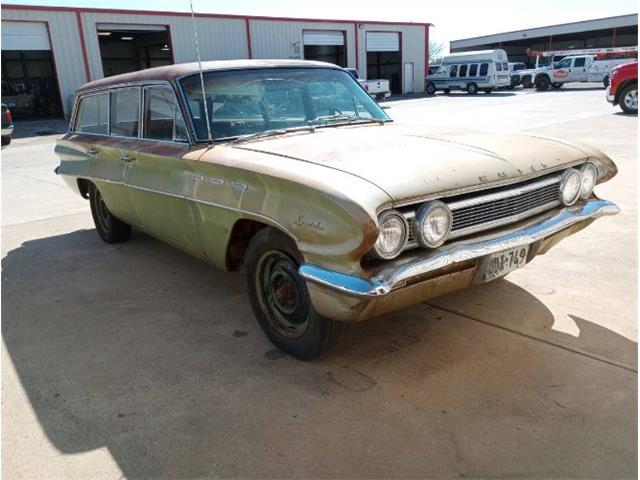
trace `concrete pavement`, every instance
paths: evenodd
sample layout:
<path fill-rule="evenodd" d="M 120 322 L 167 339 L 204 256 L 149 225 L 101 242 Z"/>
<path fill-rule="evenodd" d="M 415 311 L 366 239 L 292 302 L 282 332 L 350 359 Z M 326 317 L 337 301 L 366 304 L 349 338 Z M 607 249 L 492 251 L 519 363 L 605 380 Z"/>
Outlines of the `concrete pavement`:
<path fill-rule="evenodd" d="M 604 101 L 603 90 L 578 88 L 541 93 L 456 94 L 385 102 L 397 122 L 428 125 L 438 131 L 524 131 L 577 139 L 601 148 L 617 162 L 621 173 L 596 193 L 621 205 L 623 214 L 601 219 L 506 279 L 456 293 L 351 327 L 340 346 L 316 362 L 301 362 L 280 354 L 263 336 L 249 308 L 242 276 L 216 271 L 144 234 L 135 233 L 130 242 L 113 246 L 102 243 L 94 231 L 87 202 L 69 192 L 52 172 L 56 164 L 51 137 L 18 139 L 2 152 L 2 474 L 7 478 L 120 478 L 284 477 L 351 478 L 498 477 L 635 478 L 637 474 L 637 333 L 636 220 L 637 118 L 620 115 Z"/>

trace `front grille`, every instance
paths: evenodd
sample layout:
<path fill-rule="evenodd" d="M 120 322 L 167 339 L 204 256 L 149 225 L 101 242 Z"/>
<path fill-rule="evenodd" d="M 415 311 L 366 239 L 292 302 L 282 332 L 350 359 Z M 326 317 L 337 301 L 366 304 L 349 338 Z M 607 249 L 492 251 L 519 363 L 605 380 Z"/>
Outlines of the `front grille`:
<path fill-rule="evenodd" d="M 561 174 L 555 174 L 521 183 L 461 196 L 441 199 L 451 209 L 453 220 L 451 233 L 449 239 L 460 237 L 481 231 L 516 222 L 554 208 L 560 204 L 560 185 Z M 407 219 L 410 227 L 408 236 L 407 249 L 418 245 L 415 233 L 415 211 L 408 211 L 404 214 Z"/>

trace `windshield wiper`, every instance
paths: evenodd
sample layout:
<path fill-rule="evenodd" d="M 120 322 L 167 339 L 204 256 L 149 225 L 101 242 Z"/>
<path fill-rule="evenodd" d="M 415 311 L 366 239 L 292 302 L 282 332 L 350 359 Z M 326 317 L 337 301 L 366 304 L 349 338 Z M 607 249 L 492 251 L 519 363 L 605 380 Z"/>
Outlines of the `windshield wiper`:
<path fill-rule="evenodd" d="M 275 129 L 262 131 L 249 134 L 241 135 L 232 140 L 230 143 L 238 143 L 255 139 L 268 137 L 278 135 L 282 135 L 288 133 L 307 130 L 308 131 L 315 131 L 315 127 L 311 125 L 305 126 L 292 127 L 284 129 Z"/>
<path fill-rule="evenodd" d="M 354 122 L 359 121 L 370 123 L 378 123 L 381 125 L 385 123 L 385 121 L 380 119 L 368 118 L 362 117 L 357 115 L 335 114 L 333 115 L 319 116 L 309 122 L 315 124 L 323 122 L 328 122 L 334 120 L 344 120 L 350 123 Z"/>

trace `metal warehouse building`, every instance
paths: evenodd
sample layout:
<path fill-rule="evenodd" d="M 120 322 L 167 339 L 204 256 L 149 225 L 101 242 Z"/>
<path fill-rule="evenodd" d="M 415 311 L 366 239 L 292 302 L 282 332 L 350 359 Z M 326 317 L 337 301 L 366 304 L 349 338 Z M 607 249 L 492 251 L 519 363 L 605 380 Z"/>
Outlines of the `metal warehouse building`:
<path fill-rule="evenodd" d="M 489 35 L 452 41 L 450 43 L 450 52 L 457 52 L 501 48 L 507 52 L 510 62 L 524 62 L 532 66 L 531 58 L 527 54 L 527 49 L 534 51 L 582 49 L 634 46 L 638 46 L 638 14 L 633 14 L 563 24 Z"/>
<path fill-rule="evenodd" d="M 12 106 L 15 117 L 67 116 L 74 90 L 85 82 L 120 73 L 173 63 L 191 62 L 196 59 L 191 13 L 32 6 L 2 5 L 2 100 Z M 232 59 L 297 59 L 320 60 L 358 69 L 362 78 L 389 78 L 393 93 L 423 92 L 428 59 L 429 24 L 261 17 L 209 14 L 196 14 L 200 48 L 203 60 Z"/>

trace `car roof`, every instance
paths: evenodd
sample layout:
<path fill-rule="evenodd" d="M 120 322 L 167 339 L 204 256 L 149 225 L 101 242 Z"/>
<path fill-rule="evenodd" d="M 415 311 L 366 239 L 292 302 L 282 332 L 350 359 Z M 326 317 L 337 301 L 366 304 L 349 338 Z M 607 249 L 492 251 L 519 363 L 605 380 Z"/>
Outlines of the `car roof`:
<path fill-rule="evenodd" d="M 80 92 L 108 88 L 117 85 L 150 81 L 174 81 L 179 78 L 198 73 L 200 68 L 198 62 L 192 62 L 151 68 L 112 76 L 86 83 L 76 91 Z M 316 61 L 294 60 L 283 60 L 279 59 L 273 60 L 266 59 L 262 60 L 230 60 L 201 62 L 203 72 L 222 70 L 275 68 L 327 68 L 342 69 L 338 66 L 330 63 Z"/>

